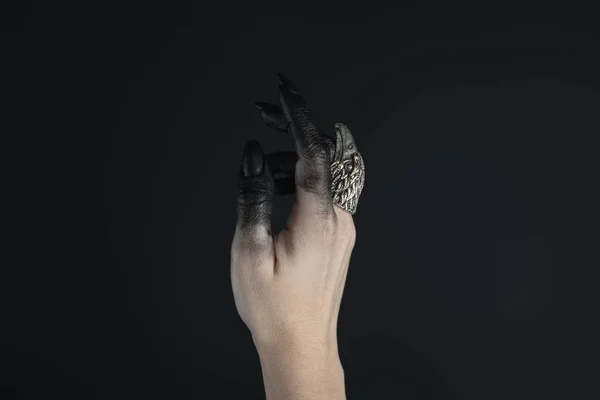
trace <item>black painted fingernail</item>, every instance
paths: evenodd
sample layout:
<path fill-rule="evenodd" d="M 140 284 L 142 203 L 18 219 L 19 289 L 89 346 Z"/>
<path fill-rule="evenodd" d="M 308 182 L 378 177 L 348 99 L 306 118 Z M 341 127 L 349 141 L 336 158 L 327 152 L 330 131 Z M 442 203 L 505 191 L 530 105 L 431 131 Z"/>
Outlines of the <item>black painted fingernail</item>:
<path fill-rule="evenodd" d="M 254 108 L 255 108 L 262 111 L 266 104 L 267 103 L 261 102 L 254 102 Z"/>
<path fill-rule="evenodd" d="M 284 75 L 280 73 L 276 73 L 277 77 L 281 85 L 282 85 L 288 88 L 291 92 L 295 94 L 299 94 L 299 93 L 296 87 L 289 78 L 288 78 Z"/>
<path fill-rule="evenodd" d="M 242 159 L 242 163 L 243 173 L 244 177 L 254 177 L 262 174 L 264 161 L 263 152 L 259 143 L 255 140 L 251 140 L 246 143 Z"/>

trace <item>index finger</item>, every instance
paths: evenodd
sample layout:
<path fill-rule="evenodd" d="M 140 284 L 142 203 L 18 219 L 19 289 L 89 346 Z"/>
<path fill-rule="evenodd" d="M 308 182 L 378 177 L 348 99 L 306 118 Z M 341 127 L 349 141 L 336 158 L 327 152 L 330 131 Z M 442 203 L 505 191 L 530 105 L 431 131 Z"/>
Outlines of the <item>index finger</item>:
<path fill-rule="evenodd" d="M 279 98 L 285 118 L 289 125 L 298 157 L 295 172 L 296 194 L 296 212 L 303 216 L 310 217 L 318 215 L 326 219 L 335 217 L 333 206 L 331 183 L 331 148 L 326 135 L 318 129 L 311 119 L 309 107 L 292 82 L 282 74 L 278 72 L 279 86 Z"/>

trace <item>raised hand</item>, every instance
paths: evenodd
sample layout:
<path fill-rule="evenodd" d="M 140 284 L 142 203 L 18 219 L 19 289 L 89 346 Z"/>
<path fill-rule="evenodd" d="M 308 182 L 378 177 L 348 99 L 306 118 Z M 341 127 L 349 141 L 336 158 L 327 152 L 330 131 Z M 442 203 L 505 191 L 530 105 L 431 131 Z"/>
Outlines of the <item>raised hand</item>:
<path fill-rule="evenodd" d="M 352 141 L 343 142 L 343 134 L 338 130 L 338 145 L 312 123 L 307 104 L 291 81 L 278 73 L 280 107 L 266 103 L 256 103 L 263 119 L 268 125 L 291 134 L 297 154 L 279 153 L 265 157 L 258 141 L 251 141 L 246 144 L 242 160 L 238 197 L 238 218 L 231 250 L 231 279 L 236 306 L 240 316 L 251 332 L 261 360 L 268 398 L 285 398 L 299 395 L 298 391 L 313 391 L 315 398 L 344 399 L 343 372 L 337 350 L 337 319 L 351 254 L 356 237 L 352 214 L 334 203 L 332 192 L 332 159 L 344 152 L 344 147 L 355 146 Z M 295 191 L 296 197 L 286 228 L 273 237 L 271 230 L 271 216 L 274 196 L 277 184 L 281 193 Z M 274 171 L 289 174 L 276 184 L 273 178 Z M 354 161 L 348 172 L 355 168 Z"/>

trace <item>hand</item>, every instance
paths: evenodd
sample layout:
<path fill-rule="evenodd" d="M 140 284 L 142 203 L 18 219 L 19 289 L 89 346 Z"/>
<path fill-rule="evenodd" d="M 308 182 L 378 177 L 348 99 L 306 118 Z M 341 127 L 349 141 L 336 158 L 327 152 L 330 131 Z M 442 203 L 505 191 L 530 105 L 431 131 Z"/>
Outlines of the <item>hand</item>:
<path fill-rule="evenodd" d="M 281 169 L 285 162 L 269 163 L 257 141 L 249 141 L 246 145 L 241 165 L 238 205 L 238 218 L 231 250 L 231 275 L 235 303 L 240 316 L 250 331 L 262 360 L 265 353 L 267 358 L 289 357 L 296 360 L 307 359 L 312 361 L 337 360 L 337 321 L 351 253 L 355 243 L 356 234 L 352 214 L 333 204 L 331 185 L 331 160 L 335 150 L 335 143 L 314 125 L 311 120 L 308 106 L 293 84 L 284 76 L 278 73 L 280 107 L 264 103 L 256 103 L 266 124 L 290 133 L 294 140 L 297 157 L 294 167 L 296 198 L 285 229 L 273 237 L 271 230 L 272 202 L 276 187 L 273 177 L 272 164 Z M 279 193 L 291 182 L 283 178 Z"/>

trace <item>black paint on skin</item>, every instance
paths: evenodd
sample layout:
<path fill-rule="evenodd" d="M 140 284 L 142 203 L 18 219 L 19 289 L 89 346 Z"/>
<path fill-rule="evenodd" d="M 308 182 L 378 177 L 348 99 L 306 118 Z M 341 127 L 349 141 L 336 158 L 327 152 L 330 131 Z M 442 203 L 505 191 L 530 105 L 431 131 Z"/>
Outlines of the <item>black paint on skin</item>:
<path fill-rule="evenodd" d="M 280 131 L 288 133 L 290 124 L 286 121 L 282 111 L 280 107 L 276 105 L 264 102 L 255 102 L 254 107 L 261 111 L 261 117 L 266 125 L 270 127 L 274 128 Z"/>
<path fill-rule="evenodd" d="M 275 193 L 279 195 L 289 195 L 295 193 L 295 165 L 298 160 L 298 156 L 296 152 L 276 152 L 265 155 L 267 164 L 269 165 L 273 174 L 279 174 L 283 176 L 275 179 Z M 291 126 L 291 122 L 287 121 L 283 111 L 278 105 L 265 102 L 255 102 L 254 107 L 260 111 L 260 116 L 265 124 L 267 126 L 292 135 Z M 329 149 L 330 160 L 333 160 L 335 156 L 336 145 L 334 141 L 312 124 L 312 128 L 317 130 L 323 140 Z M 306 105 L 304 110 L 309 111 Z"/>
<path fill-rule="evenodd" d="M 266 225 L 270 233 L 272 208 L 273 204 L 274 183 L 271 172 L 268 165 L 266 164 L 261 146 L 256 140 L 251 140 L 246 143 L 242 157 L 240 168 L 240 179 L 238 189 L 238 219 L 239 223 L 242 228 Z"/>
<path fill-rule="evenodd" d="M 286 195 L 295 193 L 295 168 L 300 154 L 305 164 L 304 173 L 298 185 L 308 191 L 319 194 L 322 199 L 325 211 L 332 206 L 331 181 L 331 161 L 335 154 L 335 142 L 316 127 L 310 118 L 310 110 L 304 99 L 299 93 L 296 87 L 288 78 L 278 73 L 281 106 L 264 102 L 255 102 L 254 107 L 260 110 L 260 116 L 267 126 L 292 135 L 297 152 L 276 152 L 264 155 L 260 145 L 255 139 L 247 142 L 241 162 L 238 202 L 238 221 L 242 227 L 262 225 L 270 226 L 273 201 L 273 194 Z M 274 174 L 283 175 L 274 180 Z"/>
<path fill-rule="evenodd" d="M 294 139 L 296 150 L 300 158 L 304 163 L 304 169 L 296 178 L 300 180 L 296 182 L 297 186 L 319 195 L 327 209 L 331 202 L 331 181 L 330 170 L 331 160 L 326 136 L 319 130 L 311 120 L 309 108 L 304 99 L 298 92 L 294 85 L 289 83 L 289 79 L 281 74 L 276 74 L 280 82 L 279 89 L 279 95 L 285 120 L 290 123 L 290 131 Z"/>

